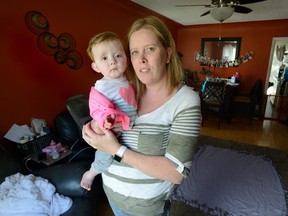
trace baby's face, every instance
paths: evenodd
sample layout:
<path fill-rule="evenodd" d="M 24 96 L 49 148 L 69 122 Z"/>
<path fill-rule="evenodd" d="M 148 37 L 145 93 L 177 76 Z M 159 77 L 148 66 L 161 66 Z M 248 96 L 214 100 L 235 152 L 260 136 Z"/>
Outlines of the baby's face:
<path fill-rule="evenodd" d="M 92 48 L 93 55 L 94 57 L 94 61 L 92 64 L 92 68 L 97 72 L 102 73 L 104 77 L 110 79 L 114 79 L 122 77 L 128 65 L 127 57 L 121 42 L 117 40 L 112 40 L 114 41 L 106 41 L 96 45 Z"/>

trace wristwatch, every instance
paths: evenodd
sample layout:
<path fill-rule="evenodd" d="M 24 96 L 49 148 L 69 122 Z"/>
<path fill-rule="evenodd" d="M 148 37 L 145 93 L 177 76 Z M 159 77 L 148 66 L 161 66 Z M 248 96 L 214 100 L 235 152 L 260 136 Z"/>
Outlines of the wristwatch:
<path fill-rule="evenodd" d="M 123 156 L 125 151 L 126 151 L 127 147 L 123 145 L 122 145 L 116 153 L 113 158 L 115 160 L 119 162 L 121 162 Z"/>

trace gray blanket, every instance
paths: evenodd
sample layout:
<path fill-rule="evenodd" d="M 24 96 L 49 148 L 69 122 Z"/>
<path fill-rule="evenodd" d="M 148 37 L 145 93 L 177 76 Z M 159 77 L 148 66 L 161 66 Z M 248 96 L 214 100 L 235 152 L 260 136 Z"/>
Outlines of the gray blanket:
<path fill-rule="evenodd" d="M 249 215 L 274 216 L 287 215 L 287 202 L 286 179 L 287 171 L 288 157 L 286 153 L 272 149 L 213 138 L 211 137 L 201 136 L 200 141 L 201 147 L 194 158 L 189 176 L 174 192 L 172 196 L 172 202 L 170 210 L 172 215 Z"/>

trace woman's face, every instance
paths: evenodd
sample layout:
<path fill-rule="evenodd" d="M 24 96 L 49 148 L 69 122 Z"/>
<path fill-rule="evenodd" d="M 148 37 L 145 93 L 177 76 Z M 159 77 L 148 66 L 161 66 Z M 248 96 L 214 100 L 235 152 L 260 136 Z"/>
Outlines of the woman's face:
<path fill-rule="evenodd" d="M 143 28 L 131 34 L 129 44 L 130 48 L 131 62 L 133 66 L 135 72 L 139 80 L 144 84 L 148 86 L 158 84 L 162 82 L 167 82 L 167 73 L 166 64 L 169 63 L 171 54 L 171 48 L 165 49 L 153 31 Z"/>

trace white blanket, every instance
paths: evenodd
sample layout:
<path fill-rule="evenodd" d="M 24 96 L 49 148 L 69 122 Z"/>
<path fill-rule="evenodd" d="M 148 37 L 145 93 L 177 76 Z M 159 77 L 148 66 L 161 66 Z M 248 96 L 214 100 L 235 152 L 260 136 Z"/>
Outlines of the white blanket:
<path fill-rule="evenodd" d="M 46 179 L 32 175 L 23 175 L 19 173 L 6 177 L 4 182 L 0 186 L 0 216 L 9 216 L 15 215 L 20 216 L 24 215 L 35 216 L 58 216 L 64 213 L 70 208 L 72 204 L 72 200 L 68 197 L 66 197 L 57 193 L 55 187 Z"/>

